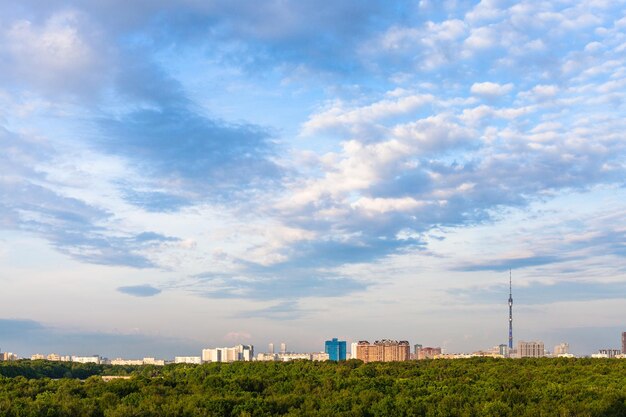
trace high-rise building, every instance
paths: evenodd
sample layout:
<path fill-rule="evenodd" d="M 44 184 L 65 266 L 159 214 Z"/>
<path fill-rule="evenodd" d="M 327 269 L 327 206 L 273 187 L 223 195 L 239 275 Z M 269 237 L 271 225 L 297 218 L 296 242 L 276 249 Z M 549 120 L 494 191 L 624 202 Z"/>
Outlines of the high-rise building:
<path fill-rule="evenodd" d="M 192 364 L 201 364 L 203 359 L 199 356 L 176 356 L 174 359 L 174 363 L 179 364 L 179 363 Z"/>
<path fill-rule="evenodd" d="M 524 342 L 526 341 L 519 341 L 517 346 L 517 357 L 521 358 L 528 357 L 532 357 L 536 358 L 545 356 L 545 352 L 544 343 L 540 341 Z"/>
<path fill-rule="evenodd" d="M 283 341 L 280 345 L 280 353 L 283 354 L 287 353 L 286 343 L 284 342 Z"/>
<path fill-rule="evenodd" d="M 351 345 L 350 358 L 353 359 L 357 359 L 357 349 L 358 343 L 356 342 L 352 342 Z"/>
<path fill-rule="evenodd" d="M 269 343 L 268 348 L 268 353 L 270 354 L 274 354 L 274 345 L 273 343 Z"/>
<path fill-rule="evenodd" d="M 336 361 L 341 361 L 346 360 L 346 341 L 339 341 L 336 337 L 331 340 L 327 340 L 325 343 L 325 353 L 327 353 L 329 357 L 329 360 Z"/>
<path fill-rule="evenodd" d="M 417 353 L 417 357 L 415 357 L 419 360 L 430 359 L 436 358 L 435 357 L 442 354 L 442 349 L 439 347 L 422 347 Z"/>
<path fill-rule="evenodd" d="M 553 355 L 558 357 L 560 355 L 565 355 L 569 354 L 569 344 L 567 343 L 559 343 L 561 344 L 555 346 L 554 348 Z"/>
<path fill-rule="evenodd" d="M 622 332 L 622 348 L 621 350 L 622 354 L 626 354 L 626 332 Z"/>
<path fill-rule="evenodd" d="M 405 361 L 410 359 L 410 345 L 408 341 L 398 341 L 384 339 L 371 344 L 367 341 L 359 341 L 357 345 L 357 359 L 363 360 L 365 363 L 379 361 L 383 362 L 398 361 Z"/>
<path fill-rule="evenodd" d="M 509 357 L 509 349 L 507 344 L 501 344 L 499 345 L 498 346 L 497 353 L 502 356 L 506 358 L 507 357 Z"/>
<path fill-rule="evenodd" d="M 246 361 L 252 361 L 254 354 L 254 349 L 252 345 L 240 345 L 242 344 L 230 348 L 226 347 L 222 348 L 206 349 L 202 349 L 202 362 L 223 362 Z"/>

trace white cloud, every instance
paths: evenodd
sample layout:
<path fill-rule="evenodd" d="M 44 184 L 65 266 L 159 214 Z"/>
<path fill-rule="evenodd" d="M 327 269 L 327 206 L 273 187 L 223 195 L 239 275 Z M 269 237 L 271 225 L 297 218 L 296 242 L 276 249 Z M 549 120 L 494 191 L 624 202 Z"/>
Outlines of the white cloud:
<path fill-rule="evenodd" d="M 474 94 L 491 97 L 501 96 L 506 94 L 510 92 L 513 88 L 513 84 L 509 83 L 505 84 L 501 84 L 490 82 L 483 82 L 481 83 L 476 83 L 472 84 L 470 91 Z"/>
<path fill-rule="evenodd" d="M 357 132 L 363 129 L 363 127 L 370 127 L 376 122 L 386 118 L 408 114 L 416 110 L 433 101 L 434 97 L 429 94 L 415 94 L 396 98 L 397 99 L 385 99 L 366 106 L 354 108 L 346 108 L 342 102 L 334 103 L 331 107 L 311 116 L 308 121 L 303 124 L 301 133 L 307 137 L 316 133 L 335 129 L 346 130 L 349 132 Z M 392 92 L 392 96 L 397 95 Z"/>
<path fill-rule="evenodd" d="M 0 33 L 0 57 L 8 64 L 3 70 L 19 84 L 51 92 L 69 92 L 81 94 L 87 90 L 93 89 L 99 83 L 102 76 L 110 71 L 103 63 L 102 56 L 107 52 L 105 48 L 96 49 L 93 38 L 88 37 L 83 31 L 85 26 L 81 20 L 82 16 L 75 12 L 63 12 L 52 15 L 42 26 L 27 20 L 16 21 Z"/>

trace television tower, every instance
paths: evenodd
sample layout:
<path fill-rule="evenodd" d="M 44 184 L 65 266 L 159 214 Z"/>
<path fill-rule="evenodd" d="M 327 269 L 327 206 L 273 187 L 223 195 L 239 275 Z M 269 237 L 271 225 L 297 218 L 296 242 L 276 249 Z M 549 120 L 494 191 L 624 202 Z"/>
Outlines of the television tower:
<path fill-rule="evenodd" d="M 509 306 L 509 334 L 508 345 L 509 349 L 513 349 L 513 336 L 512 323 L 513 319 L 512 310 L 513 301 L 512 296 L 512 287 L 511 272 L 511 268 L 510 271 L 510 290 L 508 302 Z"/>

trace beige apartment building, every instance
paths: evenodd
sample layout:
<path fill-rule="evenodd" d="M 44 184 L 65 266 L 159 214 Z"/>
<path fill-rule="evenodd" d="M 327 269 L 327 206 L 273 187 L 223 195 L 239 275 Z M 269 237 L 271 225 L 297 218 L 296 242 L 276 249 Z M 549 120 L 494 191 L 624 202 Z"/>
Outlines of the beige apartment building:
<path fill-rule="evenodd" d="M 410 359 L 410 346 L 408 341 L 397 341 L 384 339 L 371 344 L 367 341 L 359 341 L 356 347 L 356 358 L 364 361 L 365 362 L 378 362 L 405 361 Z"/>
<path fill-rule="evenodd" d="M 517 348 L 517 356 L 520 358 L 530 357 L 532 358 L 545 357 L 545 352 L 544 343 L 540 341 L 530 341 L 532 342 L 519 341 Z"/>

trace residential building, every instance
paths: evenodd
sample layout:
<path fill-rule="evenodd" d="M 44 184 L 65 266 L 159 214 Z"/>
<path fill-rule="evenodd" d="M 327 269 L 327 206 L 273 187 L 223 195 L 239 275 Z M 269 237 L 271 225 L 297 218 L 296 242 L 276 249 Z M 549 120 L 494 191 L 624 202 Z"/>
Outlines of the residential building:
<path fill-rule="evenodd" d="M 287 349 L 285 341 L 284 343 L 283 341 L 280 345 L 280 353 L 283 354 L 287 353 Z"/>
<path fill-rule="evenodd" d="M 607 355 L 601 357 L 614 358 L 620 355 L 621 354 L 621 350 L 617 349 L 601 349 L 597 352 L 602 355 Z"/>
<path fill-rule="evenodd" d="M 127 359 L 117 358 L 112 360 L 111 361 L 111 365 L 126 366 L 140 366 L 144 364 L 143 360 L 137 359 Z"/>
<path fill-rule="evenodd" d="M 11 352 L 0 352 L 0 361 L 8 361 L 19 360 L 18 355 Z"/>
<path fill-rule="evenodd" d="M 497 348 L 500 355 L 505 358 L 509 357 L 509 349 L 507 344 L 499 344 Z"/>
<path fill-rule="evenodd" d="M 88 356 L 84 357 L 78 356 L 72 356 L 71 358 L 72 362 L 83 363 L 91 363 L 100 364 L 102 358 L 98 355 L 94 355 L 92 356 Z"/>
<path fill-rule="evenodd" d="M 569 354 L 569 344 L 567 343 L 559 343 L 561 344 L 554 346 L 553 356 L 558 357 L 563 357 L 563 355 L 565 355 Z"/>
<path fill-rule="evenodd" d="M 622 354 L 626 354 L 626 332 L 622 332 L 622 348 L 621 350 Z"/>
<path fill-rule="evenodd" d="M 317 352 L 311 354 L 311 360 L 316 361 L 326 361 L 330 360 L 330 357 L 329 353 L 323 352 Z"/>
<path fill-rule="evenodd" d="M 276 355 L 279 361 L 281 361 L 286 362 L 294 360 L 311 360 L 313 356 L 309 353 L 280 353 Z"/>
<path fill-rule="evenodd" d="M 406 341 L 399 341 L 384 339 L 371 344 L 367 341 L 359 341 L 357 345 L 357 359 L 363 360 L 365 363 L 379 361 L 383 362 L 400 361 L 405 361 L 410 359 L 410 344 Z"/>
<path fill-rule="evenodd" d="M 196 364 L 201 364 L 203 359 L 199 356 L 178 356 L 174 358 L 174 363 L 179 364 L 177 363 Z"/>
<path fill-rule="evenodd" d="M 33 360 L 44 360 L 46 359 L 45 355 L 41 354 L 33 354 L 30 359 Z"/>
<path fill-rule="evenodd" d="M 346 341 L 339 341 L 336 337 L 331 340 L 327 340 L 325 343 L 325 351 L 328 355 L 329 360 L 336 361 L 341 361 L 346 360 Z"/>
<path fill-rule="evenodd" d="M 49 354 L 48 354 L 46 358 L 50 361 L 61 361 L 62 359 L 62 357 L 60 355 L 53 353 Z"/>
<path fill-rule="evenodd" d="M 252 361 L 254 354 L 254 349 L 252 345 L 241 345 L 241 344 L 234 347 L 230 347 L 207 349 L 202 349 L 202 362 L 224 362 L 247 361 Z"/>
<path fill-rule="evenodd" d="M 352 342 L 351 345 L 350 358 L 353 359 L 357 359 L 357 347 L 358 343 L 356 342 Z"/>
<path fill-rule="evenodd" d="M 165 361 L 160 359 L 157 359 L 153 357 L 147 357 L 143 358 L 143 364 L 146 365 L 163 366 L 165 365 Z"/>
<path fill-rule="evenodd" d="M 517 357 L 522 358 L 528 357 L 532 357 L 536 358 L 545 356 L 545 349 L 543 341 L 530 341 L 532 342 L 519 341 L 517 345 Z"/>
<path fill-rule="evenodd" d="M 273 353 L 260 353 L 256 356 L 256 360 L 259 361 L 278 361 L 278 355 Z"/>
<path fill-rule="evenodd" d="M 442 349 L 439 347 L 421 347 L 416 353 L 418 354 L 417 355 L 416 359 L 420 360 L 429 359 L 433 359 L 436 357 L 434 356 L 442 355 Z"/>
<path fill-rule="evenodd" d="M 268 348 L 268 353 L 270 354 L 274 354 L 274 345 L 273 343 L 269 343 Z"/>

